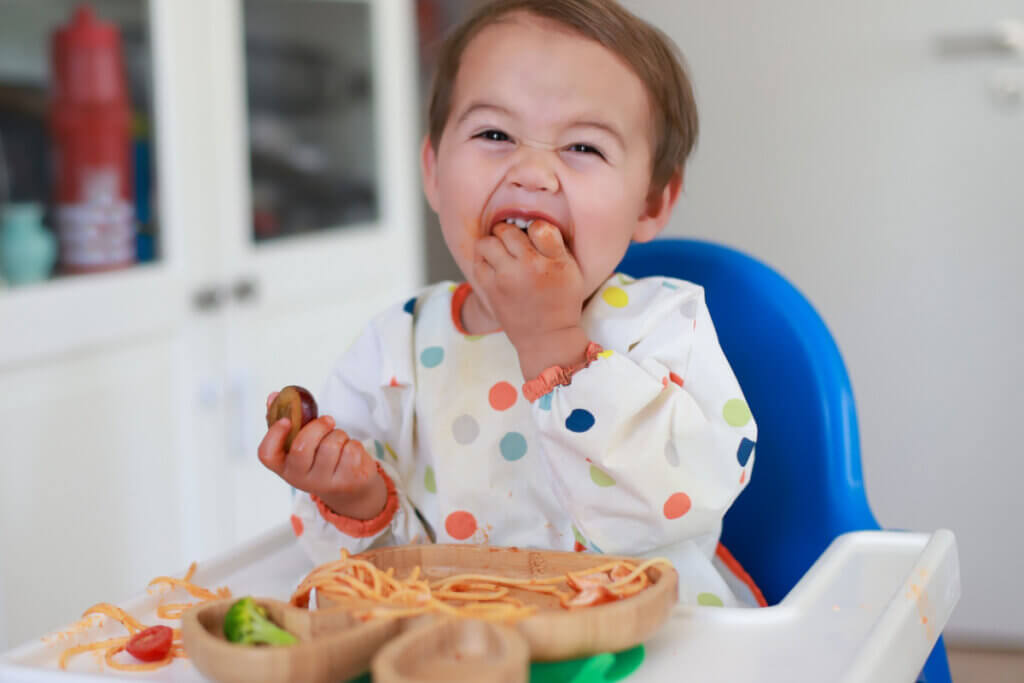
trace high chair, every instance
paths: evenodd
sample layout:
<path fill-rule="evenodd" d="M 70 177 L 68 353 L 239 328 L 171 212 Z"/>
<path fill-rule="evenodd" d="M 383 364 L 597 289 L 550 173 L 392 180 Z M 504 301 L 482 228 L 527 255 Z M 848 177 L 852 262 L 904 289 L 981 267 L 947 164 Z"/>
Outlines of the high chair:
<path fill-rule="evenodd" d="M 857 418 L 851 386 L 841 355 L 825 324 L 805 297 L 781 275 L 752 257 L 725 246 L 702 241 L 669 238 L 631 245 L 618 270 L 633 277 L 659 275 L 676 277 L 701 285 L 722 347 L 738 379 L 759 429 L 751 482 L 725 516 L 722 541 L 760 587 L 769 605 L 779 603 L 838 534 L 879 528 L 867 502 L 861 471 Z M 941 635 L 917 680 L 935 683 L 952 681 Z"/>

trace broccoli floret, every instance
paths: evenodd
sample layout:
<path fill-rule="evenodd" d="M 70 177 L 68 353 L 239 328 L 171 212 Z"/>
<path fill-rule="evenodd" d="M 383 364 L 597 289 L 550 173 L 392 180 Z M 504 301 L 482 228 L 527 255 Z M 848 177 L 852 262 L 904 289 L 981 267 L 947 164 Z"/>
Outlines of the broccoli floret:
<path fill-rule="evenodd" d="M 248 645 L 264 644 L 273 645 L 290 645 L 298 642 L 296 637 L 275 625 L 268 617 L 265 609 L 257 604 L 251 597 L 244 597 L 235 602 L 228 610 L 225 615 L 223 628 L 225 637 L 231 642 Z"/>

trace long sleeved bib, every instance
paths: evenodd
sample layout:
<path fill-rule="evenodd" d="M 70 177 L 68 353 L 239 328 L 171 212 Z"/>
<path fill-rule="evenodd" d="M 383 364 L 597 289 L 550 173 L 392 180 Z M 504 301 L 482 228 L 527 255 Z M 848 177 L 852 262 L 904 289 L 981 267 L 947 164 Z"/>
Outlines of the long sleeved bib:
<path fill-rule="evenodd" d="M 460 307 L 469 285 L 437 284 L 378 316 L 343 356 L 318 397 L 322 413 L 334 416 L 338 426 L 363 443 L 395 484 L 399 505 L 380 531 L 358 539 L 343 532 L 325 518 L 308 495 L 297 494 L 293 522 L 308 552 L 318 564 L 335 559 L 342 546 L 354 553 L 379 545 L 425 542 L 458 542 L 668 557 L 680 572 L 680 599 L 686 603 L 735 605 L 752 602 L 743 585 L 716 554 L 723 515 L 749 480 L 757 431 L 736 379 L 721 350 L 699 285 L 661 276 L 635 280 L 614 274 L 586 304 L 581 322 L 587 334 L 605 350 L 564 385 L 530 403 L 522 395 L 523 378 L 515 349 L 504 334 L 468 335 L 460 332 Z"/>

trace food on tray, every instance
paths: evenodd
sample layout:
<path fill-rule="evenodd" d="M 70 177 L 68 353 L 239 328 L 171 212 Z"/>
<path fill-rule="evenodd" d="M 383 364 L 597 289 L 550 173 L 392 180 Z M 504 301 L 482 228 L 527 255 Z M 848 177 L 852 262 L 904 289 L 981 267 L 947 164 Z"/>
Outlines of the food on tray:
<path fill-rule="evenodd" d="M 311 393 L 305 388 L 290 384 L 282 389 L 268 408 L 266 419 L 269 427 L 282 418 L 289 418 L 291 427 L 285 442 L 285 452 L 289 450 L 293 440 L 303 426 L 318 416 L 318 407 Z"/>
<path fill-rule="evenodd" d="M 105 650 L 104 659 L 111 668 L 124 671 L 149 671 L 165 666 L 175 659 L 186 657 L 181 637 L 180 630 L 161 625 L 148 627 L 117 606 L 107 603 L 98 603 L 85 611 L 81 621 L 59 637 L 69 637 L 78 634 L 95 625 L 94 615 L 105 615 L 121 623 L 128 631 L 130 635 L 75 645 L 67 648 L 61 653 L 59 664 L 62 669 L 66 669 L 68 661 L 76 655 L 90 651 Z M 191 607 L 218 599 L 231 597 L 231 592 L 225 586 L 214 592 L 190 582 L 197 565 L 193 562 L 183 579 L 166 576 L 157 577 L 148 584 L 150 588 L 163 584 L 183 589 L 200 600 L 189 603 L 164 603 L 157 607 L 157 616 L 166 619 L 178 619 L 185 610 Z M 125 650 L 143 663 L 124 663 L 116 660 L 115 656 Z"/>
<path fill-rule="evenodd" d="M 270 619 L 265 609 L 254 601 L 252 597 L 244 597 L 233 603 L 224 616 L 223 628 L 224 634 L 228 641 L 244 645 L 272 645 L 277 646 L 294 644 L 298 642 L 295 636 L 274 624 Z"/>
<path fill-rule="evenodd" d="M 127 652 L 140 661 L 149 662 L 159 661 L 167 658 L 172 646 L 174 636 L 172 628 L 162 625 L 157 625 L 145 629 L 133 635 L 128 641 L 126 647 Z"/>
<path fill-rule="evenodd" d="M 583 570 L 545 578 L 514 578 L 491 574 L 460 574 L 431 581 L 421 577 L 421 567 L 414 567 L 406 578 L 395 578 L 394 568 L 383 571 L 370 562 L 351 556 L 343 548 L 341 560 L 316 567 L 300 584 L 291 598 L 292 605 L 307 607 L 311 590 L 316 589 L 318 598 L 362 608 L 356 615 L 365 620 L 376 617 L 403 617 L 426 613 L 437 613 L 495 621 L 514 622 L 532 615 L 539 608 L 524 603 L 513 595 L 514 591 L 547 595 L 558 599 L 558 604 L 565 609 L 587 607 L 630 597 L 652 584 L 645 570 L 656 564 L 671 564 L 661 557 L 638 564 L 623 560 L 612 561 Z"/>

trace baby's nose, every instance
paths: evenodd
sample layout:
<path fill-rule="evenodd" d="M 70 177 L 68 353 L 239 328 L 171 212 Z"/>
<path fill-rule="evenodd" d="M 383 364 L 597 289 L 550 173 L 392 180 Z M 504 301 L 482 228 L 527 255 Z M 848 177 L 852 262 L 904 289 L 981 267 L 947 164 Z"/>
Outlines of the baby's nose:
<path fill-rule="evenodd" d="M 551 157 L 553 153 L 546 150 L 538 150 L 524 146 L 519 149 L 515 160 L 508 173 L 507 179 L 514 186 L 530 191 L 543 191 L 553 193 L 559 190 L 560 185 Z"/>

